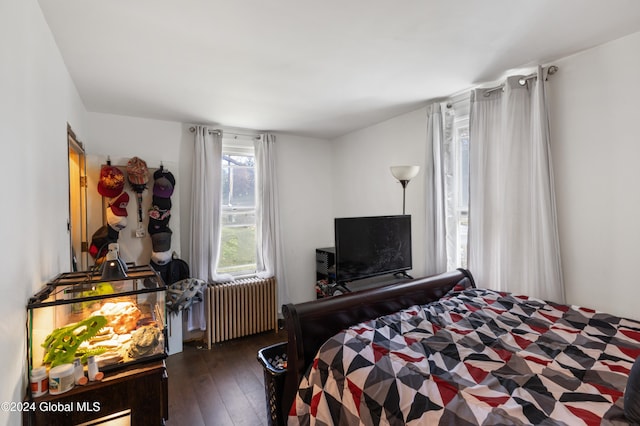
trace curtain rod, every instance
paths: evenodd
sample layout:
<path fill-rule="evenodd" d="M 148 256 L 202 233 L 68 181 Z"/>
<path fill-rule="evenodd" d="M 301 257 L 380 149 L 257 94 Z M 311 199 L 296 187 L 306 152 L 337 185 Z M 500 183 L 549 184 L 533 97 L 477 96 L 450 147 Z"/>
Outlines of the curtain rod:
<path fill-rule="evenodd" d="M 208 133 L 211 134 L 221 134 L 222 132 L 220 130 L 216 129 L 214 130 L 209 130 Z M 189 127 L 189 131 L 192 133 L 194 133 L 196 129 L 194 126 L 190 126 L 192 127 Z"/>
<path fill-rule="evenodd" d="M 234 132 L 223 131 L 219 129 L 215 129 L 213 130 L 209 130 L 209 134 L 213 134 L 222 135 L 224 134 L 233 136 L 237 137 L 239 136 L 248 137 L 258 139 L 261 137 L 259 135 L 251 134 L 238 133 Z M 194 133 L 196 129 L 194 126 L 190 126 L 188 130 L 192 133 Z"/>
<path fill-rule="evenodd" d="M 470 91 L 466 91 L 461 94 L 458 94 L 448 98 L 446 105 L 446 108 L 449 109 L 453 107 L 453 105 L 455 105 L 461 103 L 468 103 L 470 98 Z"/>
<path fill-rule="evenodd" d="M 538 78 L 536 73 L 532 73 L 519 79 L 518 82 L 523 87 L 529 80 Z M 501 85 L 484 90 L 483 96 L 488 97 L 491 93 L 499 90 L 503 90 L 505 84 L 501 84 Z M 547 73 L 547 77 L 556 73 L 559 69 L 556 65 L 552 65 L 548 67 Z"/>

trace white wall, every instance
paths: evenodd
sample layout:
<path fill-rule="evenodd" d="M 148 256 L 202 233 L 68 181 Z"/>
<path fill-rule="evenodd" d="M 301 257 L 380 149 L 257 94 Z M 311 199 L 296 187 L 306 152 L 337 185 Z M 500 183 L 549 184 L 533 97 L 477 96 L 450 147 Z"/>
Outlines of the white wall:
<path fill-rule="evenodd" d="M 63 62 L 36 0 L 9 0 L 0 2 L 0 141 L 3 153 L 0 157 L 0 169 L 3 177 L 2 194 L 0 265 L 3 275 L 0 281 L 0 309 L 3 319 L 0 323 L 0 333 L 3 349 L 0 353 L 0 401 L 21 401 L 26 391 L 26 305 L 29 298 L 45 283 L 59 273 L 70 270 L 70 247 L 67 223 L 69 215 L 66 126 L 69 122 L 81 139 L 84 133 L 85 110 Z M 0 424 L 21 424 L 21 413 L 2 411 L 0 413 Z"/>
<path fill-rule="evenodd" d="M 296 303 L 315 299 L 315 249 L 333 245 L 333 207 L 331 179 L 333 167 L 331 153 L 331 145 L 327 140 L 306 138 L 287 135 L 276 135 L 280 205 L 281 225 L 284 240 L 286 280 L 291 302 Z"/>
<path fill-rule="evenodd" d="M 424 107 L 338 138 L 333 141 L 333 184 L 332 188 L 334 211 L 333 217 L 369 216 L 402 214 L 402 187 L 390 172 L 390 165 L 421 165 L 421 171 L 406 187 L 406 214 L 412 215 L 412 247 L 413 267 L 412 274 L 417 277 L 425 274 L 425 252 L 423 244 L 425 237 L 425 183 L 424 166 L 426 155 L 426 109 Z"/>
<path fill-rule="evenodd" d="M 172 206 L 169 227 L 172 231 L 171 249 L 181 256 L 181 194 L 189 190 L 190 173 L 181 174 L 180 163 L 181 144 L 183 140 L 183 125 L 179 123 L 97 113 L 88 113 L 88 136 L 85 141 L 85 149 L 87 153 L 88 199 L 88 232 L 89 238 L 103 224 L 104 208 L 101 195 L 96 191 L 101 165 L 106 163 L 108 156 L 113 165 L 125 167 L 129 159 L 136 156 L 144 160 L 151 171 L 155 170 L 162 164 L 164 168 L 172 172 L 176 180 L 176 187 L 171 197 Z M 135 193 L 126 184 L 126 189 L 130 196 L 128 208 L 128 226 L 120 232 L 119 241 L 121 256 L 125 261 L 140 264 L 149 264 L 152 246 L 148 233 L 142 239 L 135 236 L 138 218 Z M 148 188 L 143 194 L 143 224 L 146 232 L 148 220 L 147 212 L 151 204 L 153 180 L 151 175 Z"/>
<path fill-rule="evenodd" d="M 554 62 L 559 66 L 559 72 L 549 79 L 549 103 L 551 111 L 551 126 L 561 249 L 567 298 L 568 302 L 598 309 L 607 312 L 639 319 L 640 281 L 635 268 L 640 258 L 640 222 L 637 218 L 640 207 L 640 169 L 638 162 L 640 147 L 637 124 L 640 117 L 640 85 L 637 78 L 640 62 L 640 32 L 618 40 Z"/>

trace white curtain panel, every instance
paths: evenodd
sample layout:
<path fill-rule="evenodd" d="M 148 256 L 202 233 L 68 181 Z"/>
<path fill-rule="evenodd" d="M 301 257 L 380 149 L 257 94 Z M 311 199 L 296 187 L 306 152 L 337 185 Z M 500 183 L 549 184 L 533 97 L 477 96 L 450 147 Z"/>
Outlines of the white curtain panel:
<path fill-rule="evenodd" d="M 217 275 L 216 271 L 219 255 L 221 214 L 220 216 L 222 141 L 221 135 L 216 131 L 212 131 L 206 126 L 196 126 L 193 156 L 192 183 L 191 217 L 189 261 L 191 276 L 209 282 L 229 281 L 234 277 Z M 206 319 L 205 310 L 202 303 L 195 303 L 188 312 L 187 325 L 189 330 L 206 330 Z"/>
<path fill-rule="evenodd" d="M 470 190 L 469 213 L 469 267 L 480 286 L 532 296 L 564 304 L 564 288 L 562 278 L 553 181 L 545 90 L 545 72 L 539 67 L 536 79 L 531 79 L 523 86 L 519 84 L 520 75 L 507 78 L 503 90 L 476 89 L 472 94 L 470 121 Z"/>
<path fill-rule="evenodd" d="M 426 236 L 425 240 L 426 274 L 431 275 L 447 271 L 447 252 L 445 218 L 444 169 L 444 146 L 443 121 L 440 103 L 434 103 L 427 106 L 427 131 L 425 169 L 426 206 L 425 225 Z"/>
<path fill-rule="evenodd" d="M 278 289 L 278 307 L 289 302 L 288 292 L 285 279 L 282 242 L 280 232 L 278 189 L 275 136 L 271 134 L 262 134 L 255 144 L 256 172 L 256 217 L 257 223 L 256 230 L 257 252 L 257 276 L 263 278 L 276 277 Z"/>

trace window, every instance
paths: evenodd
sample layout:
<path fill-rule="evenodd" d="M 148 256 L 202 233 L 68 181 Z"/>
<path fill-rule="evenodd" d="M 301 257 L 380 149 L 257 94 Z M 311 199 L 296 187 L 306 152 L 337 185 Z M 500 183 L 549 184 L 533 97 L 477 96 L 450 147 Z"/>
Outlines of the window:
<path fill-rule="evenodd" d="M 255 162 L 253 141 L 239 140 L 232 138 L 223 138 L 222 167 L 221 236 L 220 255 L 217 270 L 220 274 L 242 275 L 256 273 L 256 209 L 255 186 Z"/>
<path fill-rule="evenodd" d="M 469 111 L 467 102 L 457 102 L 455 106 L 449 105 L 446 110 L 444 127 L 445 131 L 445 177 L 446 221 L 448 269 L 467 268 L 468 215 L 469 207 Z"/>
<path fill-rule="evenodd" d="M 454 121 L 454 163 L 455 171 L 454 175 L 455 189 L 455 203 L 453 207 L 453 211 L 455 216 L 456 238 L 454 256 L 455 267 L 467 268 L 467 250 L 468 228 L 469 192 L 469 116 L 464 117 Z"/>

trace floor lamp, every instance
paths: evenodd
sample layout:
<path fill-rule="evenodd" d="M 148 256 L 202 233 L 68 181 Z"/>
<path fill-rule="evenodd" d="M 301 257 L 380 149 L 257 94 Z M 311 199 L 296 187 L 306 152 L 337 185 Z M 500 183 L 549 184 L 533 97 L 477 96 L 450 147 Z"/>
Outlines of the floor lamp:
<path fill-rule="evenodd" d="M 403 190 L 403 216 L 405 213 L 405 199 L 406 187 L 410 180 L 416 176 L 420 170 L 420 166 L 391 166 L 390 169 L 393 176 L 399 181 L 402 186 Z"/>

